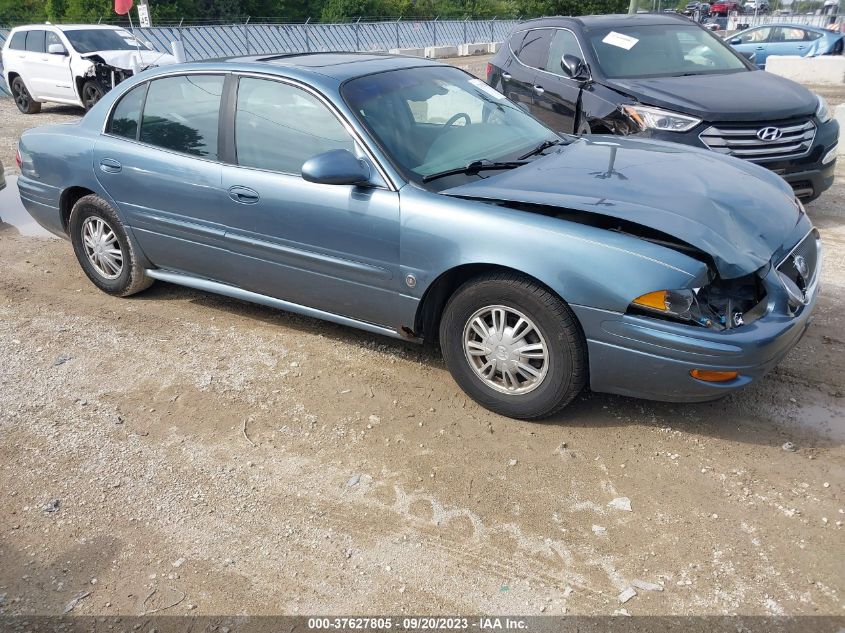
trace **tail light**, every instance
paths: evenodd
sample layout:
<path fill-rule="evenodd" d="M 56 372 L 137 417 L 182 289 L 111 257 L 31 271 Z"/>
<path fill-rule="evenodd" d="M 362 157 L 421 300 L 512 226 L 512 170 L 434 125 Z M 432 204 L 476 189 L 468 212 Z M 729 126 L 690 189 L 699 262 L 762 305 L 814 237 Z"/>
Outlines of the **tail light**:
<path fill-rule="evenodd" d="M 489 79 L 492 74 L 493 70 L 493 66 L 491 63 L 487 63 L 486 66 L 486 75 L 488 79 Z"/>
<path fill-rule="evenodd" d="M 22 168 L 22 160 L 21 155 L 19 147 L 16 151 L 15 159 L 19 170 L 20 169 Z"/>

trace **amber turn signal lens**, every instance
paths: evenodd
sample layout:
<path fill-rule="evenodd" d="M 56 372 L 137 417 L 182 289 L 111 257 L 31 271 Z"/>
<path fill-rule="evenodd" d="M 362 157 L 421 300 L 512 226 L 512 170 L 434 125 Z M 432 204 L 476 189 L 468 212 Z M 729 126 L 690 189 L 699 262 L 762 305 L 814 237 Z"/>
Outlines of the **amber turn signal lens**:
<path fill-rule="evenodd" d="M 704 381 L 711 382 L 724 382 L 732 380 L 738 377 L 738 372 L 734 371 L 724 371 L 710 370 L 694 369 L 690 371 L 690 375 L 694 378 Z"/>
<path fill-rule="evenodd" d="M 637 298 L 633 302 L 634 304 L 665 312 L 668 310 L 667 305 L 667 291 L 663 290 L 648 293 Z"/>

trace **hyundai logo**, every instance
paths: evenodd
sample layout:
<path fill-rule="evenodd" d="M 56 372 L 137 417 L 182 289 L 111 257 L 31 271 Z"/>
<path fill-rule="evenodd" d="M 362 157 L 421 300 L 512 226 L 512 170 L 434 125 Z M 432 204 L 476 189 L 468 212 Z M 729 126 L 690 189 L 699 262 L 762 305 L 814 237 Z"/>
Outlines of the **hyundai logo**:
<path fill-rule="evenodd" d="M 757 131 L 757 137 L 761 140 L 770 142 L 779 140 L 783 136 L 783 132 L 780 128 L 776 127 L 765 127 Z"/>

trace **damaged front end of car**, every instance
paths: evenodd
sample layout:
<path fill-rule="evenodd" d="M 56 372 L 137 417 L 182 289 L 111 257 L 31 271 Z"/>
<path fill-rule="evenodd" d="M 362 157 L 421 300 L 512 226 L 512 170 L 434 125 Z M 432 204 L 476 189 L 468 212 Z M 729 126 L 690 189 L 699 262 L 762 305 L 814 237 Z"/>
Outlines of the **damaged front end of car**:
<path fill-rule="evenodd" d="M 102 86 L 108 89 L 112 89 L 121 82 L 131 77 L 135 74 L 133 70 L 124 68 L 117 67 L 108 63 L 100 55 L 92 54 L 85 59 L 91 63 L 81 76 L 85 79 L 95 79 Z"/>

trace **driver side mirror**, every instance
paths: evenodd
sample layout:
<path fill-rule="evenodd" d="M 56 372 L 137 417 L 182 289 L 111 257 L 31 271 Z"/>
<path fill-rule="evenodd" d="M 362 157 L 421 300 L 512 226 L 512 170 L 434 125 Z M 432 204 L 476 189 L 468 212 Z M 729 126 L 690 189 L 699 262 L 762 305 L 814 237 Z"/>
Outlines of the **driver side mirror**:
<path fill-rule="evenodd" d="M 735 37 L 729 41 L 729 44 L 733 45 L 737 45 L 742 44 L 742 39 L 739 37 Z"/>
<path fill-rule="evenodd" d="M 50 55 L 51 54 L 66 56 L 68 53 L 66 49 L 62 44 L 59 43 L 49 44 L 47 51 Z"/>
<path fill-rule="evenodd" d="M 561 67 L 567 77 L 577 80 L 585 80 L 589 79 L 589 71 L 585 63 L 577 56 L 569 54 L 564 54 L 561 59 Z"/>
<path fill-rule="evenodd" d="M 371 175 L 370 167 L 366 162 L 356 157 L 346 149 L 337 149 L 328 151 L 317 155 L 306 161 L 301 168 L 301 175 L 305 181 L 321 184 L 348 185 L 364 185 L 369 182 Z"/>

